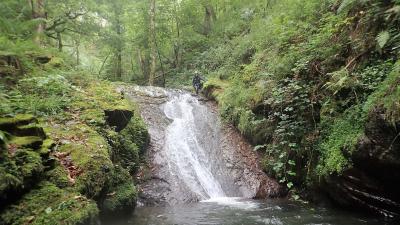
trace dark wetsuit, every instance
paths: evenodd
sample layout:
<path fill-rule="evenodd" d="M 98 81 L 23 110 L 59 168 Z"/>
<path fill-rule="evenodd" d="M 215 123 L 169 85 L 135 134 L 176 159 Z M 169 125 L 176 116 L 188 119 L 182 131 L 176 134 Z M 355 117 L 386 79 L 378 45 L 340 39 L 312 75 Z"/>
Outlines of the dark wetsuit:
<path fill-rule="evenodd" d="M 200 75 L 197 75 L 197 74 L 193 77 L 192 84 L 196 92 L 196 94 L 198 94 L 200 90 L 201 90 L 203 85 L 202 82 L 203 81 L 205 80 L 199 76 Z"/>

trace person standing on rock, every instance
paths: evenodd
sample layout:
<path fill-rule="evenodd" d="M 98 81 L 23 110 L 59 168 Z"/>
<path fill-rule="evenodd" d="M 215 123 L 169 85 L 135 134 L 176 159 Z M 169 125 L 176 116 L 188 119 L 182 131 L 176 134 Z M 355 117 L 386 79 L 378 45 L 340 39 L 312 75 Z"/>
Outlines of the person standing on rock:
<path fill-rule="evenodd" d="M 195 74 L 192 81 L 192 84 L 194 88 L 197 95 L 198 95 L 199 91 L 201 90 L 203 86 L 203 82 L 205 81 L 200 75 L 199 71 L 196 70 L 194 73 Z"/>

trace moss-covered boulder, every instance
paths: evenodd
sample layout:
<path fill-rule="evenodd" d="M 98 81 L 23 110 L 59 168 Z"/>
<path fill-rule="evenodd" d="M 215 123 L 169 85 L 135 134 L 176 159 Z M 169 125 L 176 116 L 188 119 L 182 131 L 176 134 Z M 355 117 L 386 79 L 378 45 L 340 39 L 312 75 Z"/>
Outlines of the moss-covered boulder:
<path fill-rule="evenodd" d="M 19 126 L 26 125 L 37 122 L 37 120 L 33 115 L 27 114 L 20 114 L 13 117 L 6 117 L 0 118 L 0 130 L 11 132 Z"/>
<path fill-rule="evenodd" d="M 135 172 L 139 165 L 140 157 L 138 156 L 143 155 L 148 143 L 149 139 L 149 135 L 146 127 L 144 123 L 140 117 L 134 116 L 123 130 L 118 133 L 110 132 L 108 135 L 112 148 L 113 160 L 118 163 L 122 165 L 122 167 L 126 169 L 132 174 Z"/>
<path fill-rule="evenodd" d="M 115 91 L 115 86 L 111 83 L 94 80 L 93 82 L 87 82 L 68 97 L 70 101 L 67 101 L 65 111 L 56 115 L 43 115 L 39 117 L 25 114 L 0 119 L 0 224 L 92 224 L 100 212 L 108 214 L 123 213 L 130 213 L 135 208 L 137 192 L 132 175 L 139 163 L 139 155 L 143 153 L 148 141 L 148 136 L 146 128 L 134 108 L 120 94 Z"/>
<path fill-rule="evenodd" d="M 70 191 L 66 191 L 57 187 L 53 184 L 49 182 L 41 182 L 37 187 L 25 195 L 13 205 L 6 207 L 0 217 L 3 224 L 11 224 L 13 225 L 22 224 L 93 224 L 99 212 L 95 202 L 76 192 Z"/>
<path fill-rule="evenodd" d="M 137 193 L 136 188 L 128 171 L 117 165 L 111 169 L 108 174 L 106 184 L 102 194 L 103 194 L 102 202 L 100 203 L 100 207 L 102 211 L 106 214 L 116 213 L 121 214 L 130 214 L 136 205 Z"/>
<path fill-rule="evenodd" d="M 7 134 L 7 139 L 4 141 L 3 146 L 0 150 L 0 200 L 5 203 L 0 207 L 4 207 L 6 203 L 18 200 L 25 192 L 31 188 L 38 182 L 39 182 L 43 173 L 47 167 L 50 160 L 49 155 L 50 149 L 52 146 L 47 139 L 42 128 L 37 125 L 37 119 L 31 115 L 17 115 L 13 117 L 0 118 L 0 129 L 3 134 Z"/>

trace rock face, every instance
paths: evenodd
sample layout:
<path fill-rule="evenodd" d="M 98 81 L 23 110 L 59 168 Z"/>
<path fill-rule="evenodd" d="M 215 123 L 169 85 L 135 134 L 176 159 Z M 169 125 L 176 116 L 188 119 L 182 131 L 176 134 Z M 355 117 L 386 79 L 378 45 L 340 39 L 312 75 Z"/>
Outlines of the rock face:
<path fill-rule="evenodd" d="M 185 202 L 192 202 L 215 197 L 235 197 L 258 198 L 277 197 L 283 195 L 283 190 L 278 183 L 262 172 L 257 154 L 253 150 L 252 146 L 247 143 L 233 127 L 220 124 L 216 105 L 210 102 L 202 101 L 186 92 L 152 87 L 134 87 L 128 86 L 121 88 L 125 95 L 139 104 L 142 117 L 148 126 L 150 137 L 150 145 L 147 153 L 148 167 L 143 167 L 138 175 L 140 192 L 140 200 L 143 204 L 152 205 L 178 204 Z"/>
<path fill-rule="evenodd" d="M 365 136 L 359 139 L 356 151 L 350 156 L 353 163 L 353 168 L 347 170 L 340 176 L 335 176 L 328 179 L 325 187 L 329 195 L 337 202 L 341 205 L 349 207 L 355 207 L 385 216 L 400 216 L 400 122 L 391 123 L 386 120 L 384 116 L 384 111 L 380 108 L 375 108 L 369 115 L 367 124 L 365 126 Z"/>

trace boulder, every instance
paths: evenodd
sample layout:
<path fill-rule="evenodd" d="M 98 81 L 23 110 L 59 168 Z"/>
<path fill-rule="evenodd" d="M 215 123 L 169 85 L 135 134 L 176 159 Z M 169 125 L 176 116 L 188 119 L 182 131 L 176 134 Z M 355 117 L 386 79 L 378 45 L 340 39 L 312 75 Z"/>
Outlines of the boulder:
<path fill-rule="evenodd" d="M 50 164 L 50 159 L 49 155 L 50 149 L 53 145 L 53 141 L 46 139 L 46 135 L 43 129 L 37 123 L 37 119 L 31 115 L 17 115 L 13 117 L 0 118 L 0 131 L 2 134 L 6 134 L 6 138 L 2 140 L 2 148 L 0 148 L 0 200 L 3 204 L 0 208 L 19 199 L 20 197 L 40 180 L 45 170 Z"/>

